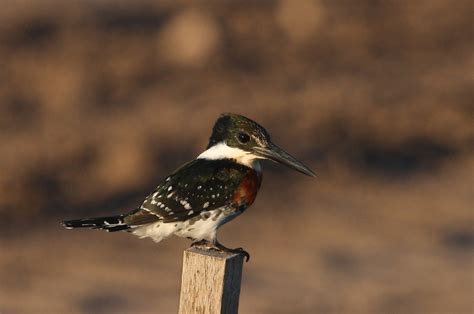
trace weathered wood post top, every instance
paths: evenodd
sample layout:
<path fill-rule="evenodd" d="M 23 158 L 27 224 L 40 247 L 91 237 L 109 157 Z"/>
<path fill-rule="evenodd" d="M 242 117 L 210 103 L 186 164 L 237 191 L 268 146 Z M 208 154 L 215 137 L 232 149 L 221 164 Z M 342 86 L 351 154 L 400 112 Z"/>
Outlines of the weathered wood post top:
<path fill-rule="evenodd" d="M 182 281 L 180 297 L 179 314 L 207 313 L 212 314 L 234 314 L 238 313 L 239 298 L 243 264 L 243 256 L 239 254 L 212 251 L 196 247 L 192 247 L 184 251 L 183 264 Z"/>

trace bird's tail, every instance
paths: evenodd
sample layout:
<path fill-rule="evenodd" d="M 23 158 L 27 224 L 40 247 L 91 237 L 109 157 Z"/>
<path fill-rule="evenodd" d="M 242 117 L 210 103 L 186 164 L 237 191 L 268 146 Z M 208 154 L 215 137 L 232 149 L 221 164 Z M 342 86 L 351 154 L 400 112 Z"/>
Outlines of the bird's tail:
<path fill-rule="evenodd" d="M 111 232 L 129 229 L 130 227 L 125 223 L 122 215 L 118 215 L 120 216 L 115 216 L 101 217 L 81 219 L 64 221 L 62 224 L 66 229 L 83 228 L 98 229 L 102 229 Z"/>

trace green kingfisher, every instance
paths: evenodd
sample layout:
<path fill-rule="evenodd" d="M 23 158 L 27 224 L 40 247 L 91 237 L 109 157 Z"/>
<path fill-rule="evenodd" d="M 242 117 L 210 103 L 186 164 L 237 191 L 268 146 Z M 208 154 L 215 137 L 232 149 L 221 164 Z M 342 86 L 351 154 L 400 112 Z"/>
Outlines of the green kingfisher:
<path fill-rule="evenodd" d="M 221 115 L 214 125 L 207 149 L 194 160 L 179 168 L 163 180 L 152 193 L 148 195 L 138 208 L 121 215 L 64 221 L 63 225 L 68 229 L 85 227 L 93 229 L 102 229 L 110 232 L 124 230 L 143 238 L 150 238 L 158 242 L 172 235 L 191 239 L 193 244 L 213 250 L 243 254 L 248 261 L 250 255 L 241 248 L 233 249 L 227 248 L 217 241 L 217 229 L 244 212 L 254 201 L 262 181 L 262 175 L 259 160 L 268 159 L 288 166 L 306 175 L 315 176 L 313 171 L 280 148 L 271 142 L 269 134 L 261 125 L 250 119 L 238 114 L 227 113 Z"/>

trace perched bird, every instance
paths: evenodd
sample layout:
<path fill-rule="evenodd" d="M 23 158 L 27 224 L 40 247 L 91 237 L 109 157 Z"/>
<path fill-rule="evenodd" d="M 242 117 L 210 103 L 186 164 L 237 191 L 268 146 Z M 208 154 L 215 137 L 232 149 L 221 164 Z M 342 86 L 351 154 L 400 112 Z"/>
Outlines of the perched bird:
<path fill-rule="evenodd" d="M 268 159 L 288 166 L 306 175 L 315 176 L 314 172 L 280 148 L 271 142 L 269 133 L 259 124 L 243 116 L 231 113 L 227 113 L 220 116 L 214 125 L 207 149 L 194 160 L 182 166 L 170 175 L 148 195 L 140 206 L 132 211 L 122 215 L 64 221 L 63 225 L 68 229 L 79 228 L 103 229 L 110 232 L 124 230 L 143 238 L 149 237 L 158 242 L 172 234 L 193 240 L 193 244 L 220 251 L 242 253 L 249 260 L 249 254 L 241 248 L 230 249 L 217 242 L 217 229 L 245 211 L 254 202 L 262 180 L 260 159 Z"/>

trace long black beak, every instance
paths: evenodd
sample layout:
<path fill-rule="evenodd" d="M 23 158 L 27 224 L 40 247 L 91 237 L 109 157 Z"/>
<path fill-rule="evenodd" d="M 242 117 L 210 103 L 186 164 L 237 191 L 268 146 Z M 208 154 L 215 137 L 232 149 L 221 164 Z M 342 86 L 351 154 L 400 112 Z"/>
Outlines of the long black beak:
<path fill-rule="evenodd" d="M 313 171 L 292 156 L 276 145 L 271 143 L 266 147 L 254 147 L 255 153 L 263 158 L 272 160 L 278 163 L 283 164 L 306 175 L 314 177 L 317 175 Z"/>

